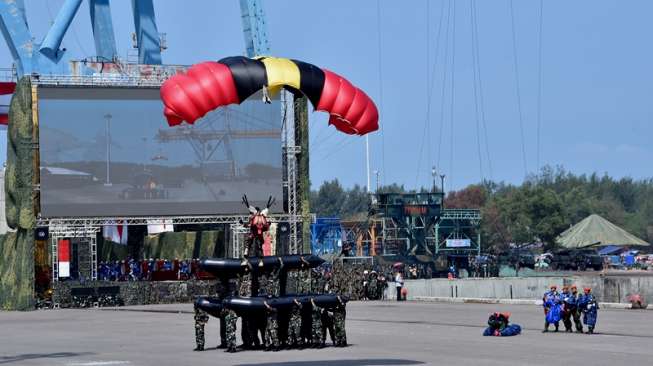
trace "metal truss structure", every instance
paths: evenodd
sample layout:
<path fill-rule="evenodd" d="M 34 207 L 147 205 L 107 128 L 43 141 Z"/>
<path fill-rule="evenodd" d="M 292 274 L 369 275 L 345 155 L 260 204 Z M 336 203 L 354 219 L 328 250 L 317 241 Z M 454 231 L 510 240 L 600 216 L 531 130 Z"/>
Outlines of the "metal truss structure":
<path fill-rule="evenodd" d="M 231 250 L 230 254 L 232 258 L 242 258 L 244 250 L 245 241 L 246 239 L 245 237 L 248 233 L 248 229 L 238 222 L 234 224 L 230 224 L 231 238 Z"/>
<path fill-rule="evenodd" d="M 151 77 L 144 77 L 141 75 L 119 74 L 83 75 L 40 75 L 36 74 L 31 76 L 32 85 L 47 86 L 70 87 L 101 87 L 124 88 L 159 88 L 163 82 L 171 76 L 166 72 L 161 74 L 156 74 Z"/>
<path fill-rule="evenodd" d="M 401 254 L 415 254 L 415 250 L 419 248 L 415 241 L 421 240 L 426 254 L 437 255 L 441 253 L 456 254 L 471 253 L 480 254 L 481 241 L 480 234 L 480 228 L 481 214 L 479 210 L 471 209 L 443 209 L 438 217 L 419 216 L 399 218 L 378 215 L 362 221 L 345 221 L 341 222 L 343 243 L 351 245 L 356 256 L 396 255 Z M 447 247 L 447 239 L 468 239 L 471 246 L 453 248 Z"/>
<path fill-rule="evenodd" d="M 469 254 L 474 251 L 476 255 L 480 255 L 481 249 L 481 242 L 480 227 L 481 215 L 480 210 L 472 209 L 446 209 L 442 211 L 440 219 L 434 228 L 435 248 L 435 253 L 445 252 L 451 254 Z M 447 239 L 463 239 L 469 241 L 469 247 L 447 247 Z"/>
<path fill-rule="evenodd" d="M 302 243 L 301 233 L 299 231 L 299 224 L 302 219 L 301 211 L 298 200 L 298 161 L 297 156 L 301 151 L 301 147 L 296 145 L 295 130 L 296 132 L 296 122 L 294 116 L 294 97 L 289 91 L 282 91 L 281 95 L 282 111 L 282 141 L 284 153 L 286 172 L 286 178 L 283 183 L 287 193 L 288 213 L 288 220 L 290 231 L 290 236 L 288 254 L 299 254 Z"/>
<path fill-rule="evenodd" d="M 59 280 L 59 270 L 58 265 L 59 261 L 58 250 L 58 243 L 60 239 L 68 238 L 75 239 L 80 239 L 88 242 L 89 246 L 88 261 L 90 280 L 97 280 L 97 234 L 100 230 L 100 227 L 84 226 L 80 227 L 60 226 L 51 226 L 49 230 L 51 246 L 52 260 L 52 280 L 56 282 Z"/>

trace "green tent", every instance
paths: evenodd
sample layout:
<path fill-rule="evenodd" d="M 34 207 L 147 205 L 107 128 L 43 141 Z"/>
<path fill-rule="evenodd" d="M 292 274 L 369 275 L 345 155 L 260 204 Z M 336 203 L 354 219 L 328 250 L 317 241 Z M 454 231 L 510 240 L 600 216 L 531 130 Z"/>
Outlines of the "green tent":
<path fill-rule="evenodd" d="M 556 238 L 556 242 L 561 246 L 567 248 L 580 248 L 592 246 L 604 246 L 608 245 L 621 246 L 649 246 L 650 244 L 622 229 L 599 215 L 594 214 L 589 216 L 563 232 Z"/>

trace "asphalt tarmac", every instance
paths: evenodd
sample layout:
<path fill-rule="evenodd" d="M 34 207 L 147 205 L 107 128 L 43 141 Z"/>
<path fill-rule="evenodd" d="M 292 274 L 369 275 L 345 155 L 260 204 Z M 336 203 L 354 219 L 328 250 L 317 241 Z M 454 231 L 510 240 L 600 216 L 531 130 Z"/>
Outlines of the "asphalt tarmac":
<path fill-rule="evenodd" d="M 49 310 L 29 312 L 0 312 L 0 365 L 64 365 L 79 366 L 130 365 L 213 365 L 306 366 L 329 365 L 373 366 L 392 365 L 619 365 L 644 365 L 653 363 L 653 310 L 600 310 L 597 334 L 541 333 L 543 322 L 542 307 L 525 305 L 449 304 L 405 302 L 356 302 L 348 305 L 347 336 L 351 346 L 345 349 L 329 347 L 319 350 L 287 350 L 279 352 L 246 351 L 230 354 L 214 348 L 218 341 L 218 322 L 212 318 L 206 326 L 207 348 L 204 352 L 194 352 L 194 325 L 191 304 L 126 307 L 119 310 Z M 494 311 L 512 312 L 511 320 L 523 327 L 523 334 L 515 337 L 481 337 L 488 315 Z"/>

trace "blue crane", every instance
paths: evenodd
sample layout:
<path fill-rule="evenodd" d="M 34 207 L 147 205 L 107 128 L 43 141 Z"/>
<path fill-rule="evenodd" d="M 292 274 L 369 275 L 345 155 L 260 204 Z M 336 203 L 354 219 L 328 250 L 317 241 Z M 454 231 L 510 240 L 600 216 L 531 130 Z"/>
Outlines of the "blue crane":
<path fill-rule="evenodd" d="M 0 1 L 0 28 L 13 58 L 18 76 L 37 74 L 71 75 L 70 57 L 65 49 L 61 49 L 61 43 L 83 0 L 65 0 L 48 32 L 41 42 L 37 42 L 31 34 L 27 20 L 24 0 L 14 0 L 12 1 Z M 156 22 L 153 0 L 132 0 L 132 8 L 135 30 L 135 38 L 138 49 L 138 64 L 162 65 L 161 53 L 162 45 Z M 88 0 L 89 4 L 91 23 L 98 62 L 117 62 L 117 53 L 109 0 Z M 240 4 L 246 53 L 250 57 L 270 54 L 264 12 L 261 0 L 239 0 Z"/>

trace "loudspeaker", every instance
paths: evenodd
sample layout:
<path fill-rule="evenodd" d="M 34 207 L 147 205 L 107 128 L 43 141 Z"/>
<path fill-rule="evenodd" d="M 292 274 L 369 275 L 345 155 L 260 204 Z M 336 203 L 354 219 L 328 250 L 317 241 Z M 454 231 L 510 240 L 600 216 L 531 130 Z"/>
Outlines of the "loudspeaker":
<path fill-rule="evenodd" d="M 49 236 L 49 228 L 47 227 L 37 227 L 35 230 L 35 240 L 47 240 Z"/>
<path fill-rule="evenodd" d="M 279 222 L 277 228 L 277 241 L 276 245 L 277 255 L 281 255 L 289 253 L 290 225 L 286 222 Z"/>

